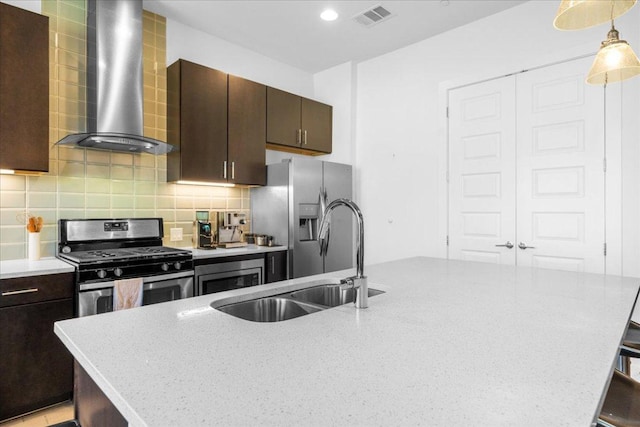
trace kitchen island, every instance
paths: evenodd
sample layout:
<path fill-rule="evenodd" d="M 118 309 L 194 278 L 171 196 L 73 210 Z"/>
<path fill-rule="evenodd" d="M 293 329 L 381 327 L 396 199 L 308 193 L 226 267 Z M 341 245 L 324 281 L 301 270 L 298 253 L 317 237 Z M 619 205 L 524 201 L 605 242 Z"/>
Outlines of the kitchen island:
<path fill-rule="evenodd" d="M 354 272 L 350 270 L 71 320 L 57 322 L 54 331 L 131 426 L 262 425 L 379 425 L 588 426 L 593 422 L 612 373 L 618 349 L 637 297 L 640 281 L 636 279 L 426 258 L 412 258 L 365 267 L 370 286 L 386 293 L 369 298 L 369 309 L 357 310 L 350 304 L 276 323 L 252 323 L 212 309 L 210 304 L 218 305 L 295 290 L 326 277 L 341 278 Z"/>

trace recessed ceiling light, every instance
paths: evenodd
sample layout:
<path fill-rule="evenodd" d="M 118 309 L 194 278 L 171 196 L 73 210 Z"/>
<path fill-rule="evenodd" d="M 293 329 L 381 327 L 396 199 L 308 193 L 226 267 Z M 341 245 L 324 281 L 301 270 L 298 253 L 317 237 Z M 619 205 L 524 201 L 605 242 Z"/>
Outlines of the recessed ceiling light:
<path fill-rule="evenodd" d="M 333 21 L 337 19 L 339 14 L 335 11 L 331 9 L 326 9 L 328 10 L 323 11 L 320 16 L 322 20 L 329 21 Z"/>

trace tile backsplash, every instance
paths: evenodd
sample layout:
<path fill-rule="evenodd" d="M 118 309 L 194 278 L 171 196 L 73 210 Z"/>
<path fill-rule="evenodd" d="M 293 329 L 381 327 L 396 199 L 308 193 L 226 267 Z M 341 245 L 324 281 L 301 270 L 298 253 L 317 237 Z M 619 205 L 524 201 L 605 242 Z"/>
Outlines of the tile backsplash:
<path fill-rule="evenodd" d="M 105 218 L 160 217 L 164 219 L 165 245 L 191 247 L 192 225 L 196 210 L 238 210 L 249 216 L 249 189 L 180 185 L 166 182 L 166 156 L 159 156 L 59 147 L 53 144 L 66 135 L 85 130 L 86 47 L 84 18 L 86 7 L 84 0 L 42 0 L 42 13 L 50 17 L 50 173 L 39 176 L 0 175 L 0 260 L 22 259 L 27 257 L 27 233 L 25 223 L 18 218 L 25 213 L 43 217 L 44 223 L 41 238 L 41 252 L 43 257 L 55 255 L 58 231 L 57 226 L 58 219 L 79 218 Z M 143 17 L 144 132 L 146 136 L 166 141 L 166 18 L 145 11 Z M 169 242 L 170 228 L 183 228 L 183 241 Z"/>

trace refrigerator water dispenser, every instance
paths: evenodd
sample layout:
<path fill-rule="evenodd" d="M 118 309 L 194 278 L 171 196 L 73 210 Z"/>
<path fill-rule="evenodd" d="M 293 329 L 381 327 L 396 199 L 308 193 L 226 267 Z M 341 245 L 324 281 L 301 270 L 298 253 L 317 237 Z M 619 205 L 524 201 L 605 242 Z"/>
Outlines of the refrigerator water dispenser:
<path fill-rule="evenodd" d="M 318 223 L 318 214 L 319 204 L 299 204 L 299 229 L 298 231 L 299 241 L 309 241 L 316 240 Z"/>

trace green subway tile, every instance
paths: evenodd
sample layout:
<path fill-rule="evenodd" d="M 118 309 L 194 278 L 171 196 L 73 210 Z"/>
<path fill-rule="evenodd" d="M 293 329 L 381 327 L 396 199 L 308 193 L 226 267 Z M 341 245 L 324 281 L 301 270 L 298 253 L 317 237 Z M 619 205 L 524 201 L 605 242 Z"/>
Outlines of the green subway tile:
<path fill-rule="evenodd" d="M 58 212 L 58 218 L 61 219 L 84 219 L 85 217 L 85 210 L 83 209 L 60 209 Z"/>
<path fill-rule="evenodd" d="M 118 180 L 133 180 L 133 167 L 115 166 L 111 166 L 111 178 Z"/>
<path fill-rule="evenodd" d="M 86 199 L 86 209 L 104 209 L 108 210 L 110 207 L 110 197 L 106 195 L 102 194 L 87 194 Z"/>
<path fill-rule="evenodd" d="M 197 210 L 209 210 L 210 208 L 211 203 L 209 198 L 195 198 L 194 201 L 194 209 Z"/>
<path fill-rule="evenodd" d="M 58 198 L 58 207 L 67 209 L 71 208 L 85 208 L 85 195 L 83 194 L 63 193 L 59 193 Z"/>
<path fill-rule="evenodd" d="M 133 186 L 133 181 L 119 181 L 113 180 L 111 183 L 111 193 L 121 195 L 132 195 L 134 187 Z"/>
<path fill-rule="evenodd" d="M 192 223 L 195 219 L 195 211 L 193 210 L 183 210 L 179 209 L 177 210 L 176 211 L 176 222 L 186 222 L 190 225 L 192 225 Z"/>
<path fill-rule="evenodd" d="M 106 165 L 86 164 L 86 176 L 90 178 L 95 178 L 110 179 L 110 166 Z"/>
<path fill-rule="evenodd" d="M 176 204 L 175 199 L 174 197 L 160 196 L 156 196 L 156 201 L 157 205 L 156 205 L 158 209 L 174 209 Z"/>
<path fill-rule="evenodd" d="M 136 209 L 135 213 L 135 217 L 140 218 L 145 218 L 156 217 L 154 209 Z"/>
<path fill-rule="evenodd" d="M 78 7 L 81 3 L 73 3 L 61 1 L 58 5 L 58 15 L 64 17 L 69 20 L 82 24 L 84 26 L 86 14 L 84 7 Z"/>
<path fill-rule="evenodd" d="M 0 175 L 0 191 L 26 191 L 26 177 L 17 175 Z"/>
<path fill-rule="evenodd" d="M 77 193 L 85 193 L 85 178 L 65 177 L 62 176 L 58 178 L 58 192 Z"/>
<path fill-rule="evenodd" d="M 3 244 L 16 244 L 25 242 L 26 229 L 24 226 L 4 226 L 0 228 L 0 242 Z"/>
<path fill-rule="evenodd" d="M 64 49 L 81 54 L 85 54 L 86 50 L 86 42 L 84 38 L 76 37 L 71 36 L 64 33 L 64 30 L 58 32 L 58 47 Z M 68 32 L 74 32 L 69 29 Z"/>
<path fill-rule="evenodd" d="M 26 245 L 23 243 L 18 243 L 14 244 L 0 244 L 0 260 L 9 260 L 24 259 L 26 256 Z"/>
<path fill-rule="evenodd" d="M 168 183 L 157 183 L 156 192 L 158 195 L 162 195 L 173 196 L 176 194 L 176 189 L 177 185 L 176 184 Z"/>
<path fill-rule="evenodd" d="M 126 153 L 112 152 L 111 155 L 111 164 L 113 165 L 132 166 L 134 163 L 133 159 L 134 155 L 135 154 Z"/>
<path fill-rule="evenodd" d="M 155 196 L 156 185 L 155 182 L 146 182 L 142 181 L 144 182 L 134 182 L 134 189 L 136 196 L 140 195 L 144 195 Z"/>
<path fill-rule="evenodd" d="M 47 242 L 41 242 L 41 257 L 54 257 L 57 253 L 57 241 L 51 241 Z"/>
<path fill-rule="evenodd" d="M 83 162 L 85 161 L 85 155 L 86 149 L 78 148 L 73 148 L 63 147 L 59 150 L 58 157 L 59 159 L 68 161 Z"/>
<path fill-rule="evenodd" d="M 112 216 L 115 218 L 130 218 L 135 217 L 135 211 L 132 209 L 113 209 L 112 212 Z"/>
<path fill-rule="evenodd" d="M 87 194 L 98 194 L 102 193 L 102 194 L 111 192 L 111 179 L 106 179 L 88 178 L 86 181 L 86 190 Z"/>
<path fill-rule="evenodd" d="M 227 207 L 226 198 L 212 198 L 210 199 L 211 203 L 211 209 L 219 210 L 222 209 L 226 209 Z"/>
<path fill-rule="evenodd" d="M 111 206 L 113 210 L 120 209 L 127 209 L 132 210 L 134 207 L 134 197 L 129 195 L 111 195 Z"/>
<path fill-rule="evenodd" d="M 166 229 L 169 226 L 166 224 L 171 224 L 175 222 L 175 211 L 173 210 L 163 210 L 160 209 L 156 210 L 156 215 L 162 218 Z"/>
<path fill-rule="evenodd" d="M 111 154 L 109 151 L 99 150 L 87 150 L 86 157 L 88 163 L 100 164 L 104 164 L 109 165 L 111 162 Z"/>
<path fill-rule="evenodd" d="M 85 166 L 84 162 L 74 162 L 66 161 L 60 160 L 62 161 L 58 161 L 59 175 L 65 177 L 84 177 L 85 173 Z"/>
<path fill-rule="evenodd" d="M 57 189 L 57 178 L 54 176 L 32 176 L 28 178 L 28 185 L 29 191 L 44 192 L 55 192 Z"/>
<path fill-rule="evenodd" d="M 158 168 L 161 169 L 166 169 L 167 167 L 167 159 L 166 155 L 156 156 L 156 163 Z"/>
<path fill-rule="evenodd" d="M 228 198 L 227 201 L 227 209 L 232 209 L 236 210 L 237 209 L 241 209 L 242 207 L 241 199 L 233 198 Z"/>
<path fill-rule="evenodd" d="M 0 226 L 12 226 L 21 225 L 26 226 L 26 221 L 19 221 L 18 218 L 20 217 L 24 217 L 25 209 L 18 209 L 0 208 Z"/>
<path fill-rule="evenodd" d="M 54 209 L 57 207 L 56 202 L 56 193 L 54 192 L 49 193 L 33 192 L 28 192 L 28 202 L 29 210 L 32 211 L 36 208 L 45 208 Z"/>
<path fill-rule="evenodd" d="M 155 198 L 152 196 L 140 196 L 136 195 L 135 199 L 135 207 L 137 210 L 142 209 L 155 209 Z"/>
<path fill-rule="evenodd" d="M 190 197 L 176 197 L 176 208 L 179 209 L 192 209 L 194 208 L 193 199 Z"/>
<path fill-rule="evenodd" d="M 0 208 L 4 209 L 9 208 L 14 208 L 25 209 L 27 205 L 26 204 L 26 192 L 5 191 L 1 191 L 0 194 Z"/>
<path fill-rule="evenodd" d="M 161 168 L 157 169 L 156 177 L 156 181 L 160 183 L 165 182 L 167 182 L 167 170 L 165 169 L 159 169 Z"/>
<path fill-rule="evenodd" d="M 134 158 L 134 162 L 135 166 L 144 167 L 154 168 L 155 166 L 155 155 L 153 155 L 145 153 L 141 153 L 141 154 L 135 156 Z"/>
<path fill-rule="evenodd" d="M 55 225 L 46 225 L 42 228 L 41 233 L 41 241 L 56 241 L 58 236 L 57 235 L 57 226 Z"/>
<path fill-rule="evenodd" d="M 140 181 L 146 181 L 155 182 L 155 175 L 156 177 L 155 169 L 151 168 L 135 168 L 134 172 L 134 176 L 135 180 Z"/>
<path fill-rule="evenodd" d="M 86 211 L 86 218 L 93 219 L 98 219 L 109 218 L 112 216 L 110 210 L 108 209 L 91 209 Z"/>

